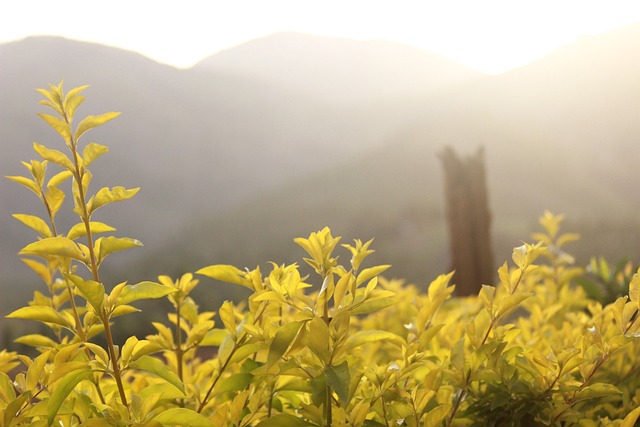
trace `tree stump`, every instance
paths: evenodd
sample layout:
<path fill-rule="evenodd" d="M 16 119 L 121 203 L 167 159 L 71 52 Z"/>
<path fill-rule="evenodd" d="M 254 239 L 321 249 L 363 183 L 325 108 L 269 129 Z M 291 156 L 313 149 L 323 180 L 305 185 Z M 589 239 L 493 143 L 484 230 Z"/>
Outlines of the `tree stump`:
<path fill-rule="evenodd" d="M 450 239 L 450 248 L 452 267 L 455 271 L 454 278 L 456 285 L 456 294 L 462 296 L 477 294 L 483 284 L 491 284 L 494 277 L 494 268 L 490 234 L 491 216 L 489 208 L 484 161 L 484 150 L 481 146 L 474 155 L 460 158 L 451 147 L 447 147 L 439 156 L 444 166 L 444 178 L 446 209 Z"/>

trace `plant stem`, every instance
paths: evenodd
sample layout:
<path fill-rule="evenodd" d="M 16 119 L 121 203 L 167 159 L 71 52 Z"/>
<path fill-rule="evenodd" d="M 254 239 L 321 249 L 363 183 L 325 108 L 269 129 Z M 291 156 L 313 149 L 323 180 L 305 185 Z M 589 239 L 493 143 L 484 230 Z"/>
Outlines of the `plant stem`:
<path fill-rule="evenodd" d="M 451 426 L 454 419 L 461 404 L 463 400 L 466 395 L 469 385 L 471 376 L 471 372 L 468 372 L 464 386 L 461 390 L 459 395 L 455 403 L 451 414 L 447 422 L 446 427 Z"/>
<path fill-rule="evenodd" d="M 200 414 L 208 402 L 208 400 L 215 386 L 221 377 L 223 372 L 225 371 L 232 357 L 235 353 L 239 347 L 236 342 L 228 357 L 222 366 L 221 366 L 217 376 L 208 390 L 204 398 L 198 408 L 197 412 Z"/>
<path fill-rule="evenodd" d="M 113 340 L 109 324 L 108 314 L 104 313 L 101 319 L 105 327 L 105 331 L 107 342 L 114 378 L 116 382 L 122 403 L 125 407 L 129 407 L 127 400 L 126 395 L 124 388 L 120 369 L 118 359 L 113 342 Z"/>
<path fill-rule="evenodd" d="M 326 404 L 326 408 L 325 412 L 326 418 L 326 427 L 331 427 L 332 425 L 332 390 L 330 386 L 326 384 L 326 391 L 325 389 L 326 394 L 325 396 Z"/>
<path fill-rule="evenodd" d="M 84 174 L 80 167 L 76 141 L 71 135 L 70 140 L 70 149 L 74 166 L 74 170 L 73 174 L 76 181 L 78 192 L 78 198 L 77 202 L 81 210 L 81 219 L 84 224 L 87 238 L 87 245 L 89 252 L 89 265 L 94 281 L 100 283 L 98 271 L 99 267 L 94 248 L 94 244 L 90 224 L 90 213 L 86 204 L 83 183 Z M 125 407 L 129 408 L 123 384 L 118 358 L 115 349 L 113 338 L 111 331 L 108 313 L 104 310 L 100 318 L 105 330 L 106 337 L 114 378 L 116 382 L 122 403 Z M 65 121 L 71 125 L 65 112 L 64 117 Z"/>
<path fill-rule="evenodd" d="M 181 382 L 184 382 L 183 375 L 183 359 L 184 351 L 182 347 L 182 342 L 181 319 L 181 300 L 176 301 L 176 312 L 177 316 L 176 325 L 176 338 L 177 346 L 175 350 L 176 356 L 177 370 L 178 376 Z"/>

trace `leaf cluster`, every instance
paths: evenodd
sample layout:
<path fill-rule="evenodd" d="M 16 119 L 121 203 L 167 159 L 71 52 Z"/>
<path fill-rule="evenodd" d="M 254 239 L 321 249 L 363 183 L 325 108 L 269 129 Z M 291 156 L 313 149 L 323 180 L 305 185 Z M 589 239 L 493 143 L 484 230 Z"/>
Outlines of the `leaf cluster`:
<path fill-rule="evenodd" d="M 563 249 L 578 236 L 560 233 L 562 217 L 545 212 L 540 221 L 544 231 L 534 234 L 535 243 L 523 243 L 499 269 L 497 283 L 484 285 L 476 297 L 454 298 L 453 273 L 440 275 L 425 288 L 382 277 L 389 265 L 365 267 L 372 241 L 343 244 L 326 228 L 294 240 L 306 254 L 303 260 L 313 269 L 313 276 L 303 276 L 298 264 L 271 264 L 266 271 L 223 265 L 206 266 L 195 273 L 215 287 L 213 279 L 249 289 L 251 294 L 241 305 L 225 301 L 216 312 L 202 311 L 192 295 L 200 280 L 192 273 L 133 284 L 106 284 L 100 280 L 100 268 L 108 255 L 141 245 L 136 239 L 110 235 L 116 229 L 93 218 L 98 208 L 131 198 L 138 189 L 102 188 L 92 193 L 90 165 L 108 149 L 96 143 L 78 144 L 88 131 L 117 117 L 117 112 L 88 117 L 72 126 L 85 86 L 63 93 L 62 84 L 40 91 L 55 115 L 40 115 L 64 140 L 68 154 L 34 143 L 34 149 L 41 159 L 25 163 L 28 175 L 7 177 L 35 193 L 44 206 L 44 216 L 16 214 L 15 218 L 35 231 L 39 238 L 19 252 L 44 283 L 45 292 L 35 291 L 33 300 L 7 317 L 39 321 L 51 331 L 47 334 L 29 334 L 17 340 L 36 349 L 36 357 L 0 350 L 0 426 L 259 426 L 387 426 L 633 426 L 640 415 L 639 345 L 640 271 L 628 280 L 629 293 L 607 304 L 590 299 L 576 281 L 584 272 Z M 165 299 L 168 305 L 166 321 L 153 323 L 156 332 L 141 339 L 132 335 L 122 343 L 113 342 L 114 319 L 136 312 L 135 302 L 146 299 Z M 77 224 L 62 233 L 54 221 L 66 197 L 60 186 L 69 180 Z M 60 170 L 47 180 L 47 167 L 53 164 Z M 341 265 L 337 251 L 351 255 L 347 262 Z"/>

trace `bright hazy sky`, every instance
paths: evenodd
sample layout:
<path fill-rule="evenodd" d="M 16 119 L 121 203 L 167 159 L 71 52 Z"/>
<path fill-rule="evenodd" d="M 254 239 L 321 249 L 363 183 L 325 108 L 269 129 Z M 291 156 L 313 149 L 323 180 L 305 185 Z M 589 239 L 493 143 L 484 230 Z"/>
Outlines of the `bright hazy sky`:
<path fill-rule="evenodd" d="M 302 0 L 102 0 L 2 0 L 0 4 L 0 43 L 16 40 L 32 35 L 58 35 L 73 39 L 92 41 L 136 51 L 158 61 L 181 67 L 188 67 L 209 55 L 252 39 L 280 31 L 294 31 L 359 39 L 388 39 L 439 53 L 485 72 L 496 73 L 530 62 L 581 36 L 595 34 L 640 21 L 640 0 L 335 0 L 310 1 Z"/>

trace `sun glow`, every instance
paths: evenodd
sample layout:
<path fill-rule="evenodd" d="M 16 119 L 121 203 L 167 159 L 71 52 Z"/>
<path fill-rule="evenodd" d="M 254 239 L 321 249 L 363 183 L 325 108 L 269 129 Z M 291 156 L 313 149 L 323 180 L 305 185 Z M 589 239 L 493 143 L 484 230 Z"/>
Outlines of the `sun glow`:
<path fill-rule="evenodd" d="M 32 0 L 21 2 L 5 2 L 0 5 L 0 42 L 15 40 L 31 35 L 58 35 L 69 38 L 90 41 L 137 51 L 153 59 L 180 67 L 187 67 L 217 51 L 279 31 L 293 31 L 359 39 L 386 39 L 414 46 L 441 54 L 485 72 L 496 73 L 530 62 L 583 35 L 594 34 L 640 21 L 640 1 L 604 1 L 574 0 L 558 1 L 454 0 L 445 2 L 357 0 L 347 2 L 334 0 L 301 2 L 295 0 L 219 2 L 189 0 L 179 3 L 166 0 L 111 1 L 107 9 L 82 0 L 70 0 L 53 9 L 47 0 Z M 34 9 L 46 12 L 34 14 Z"/>

